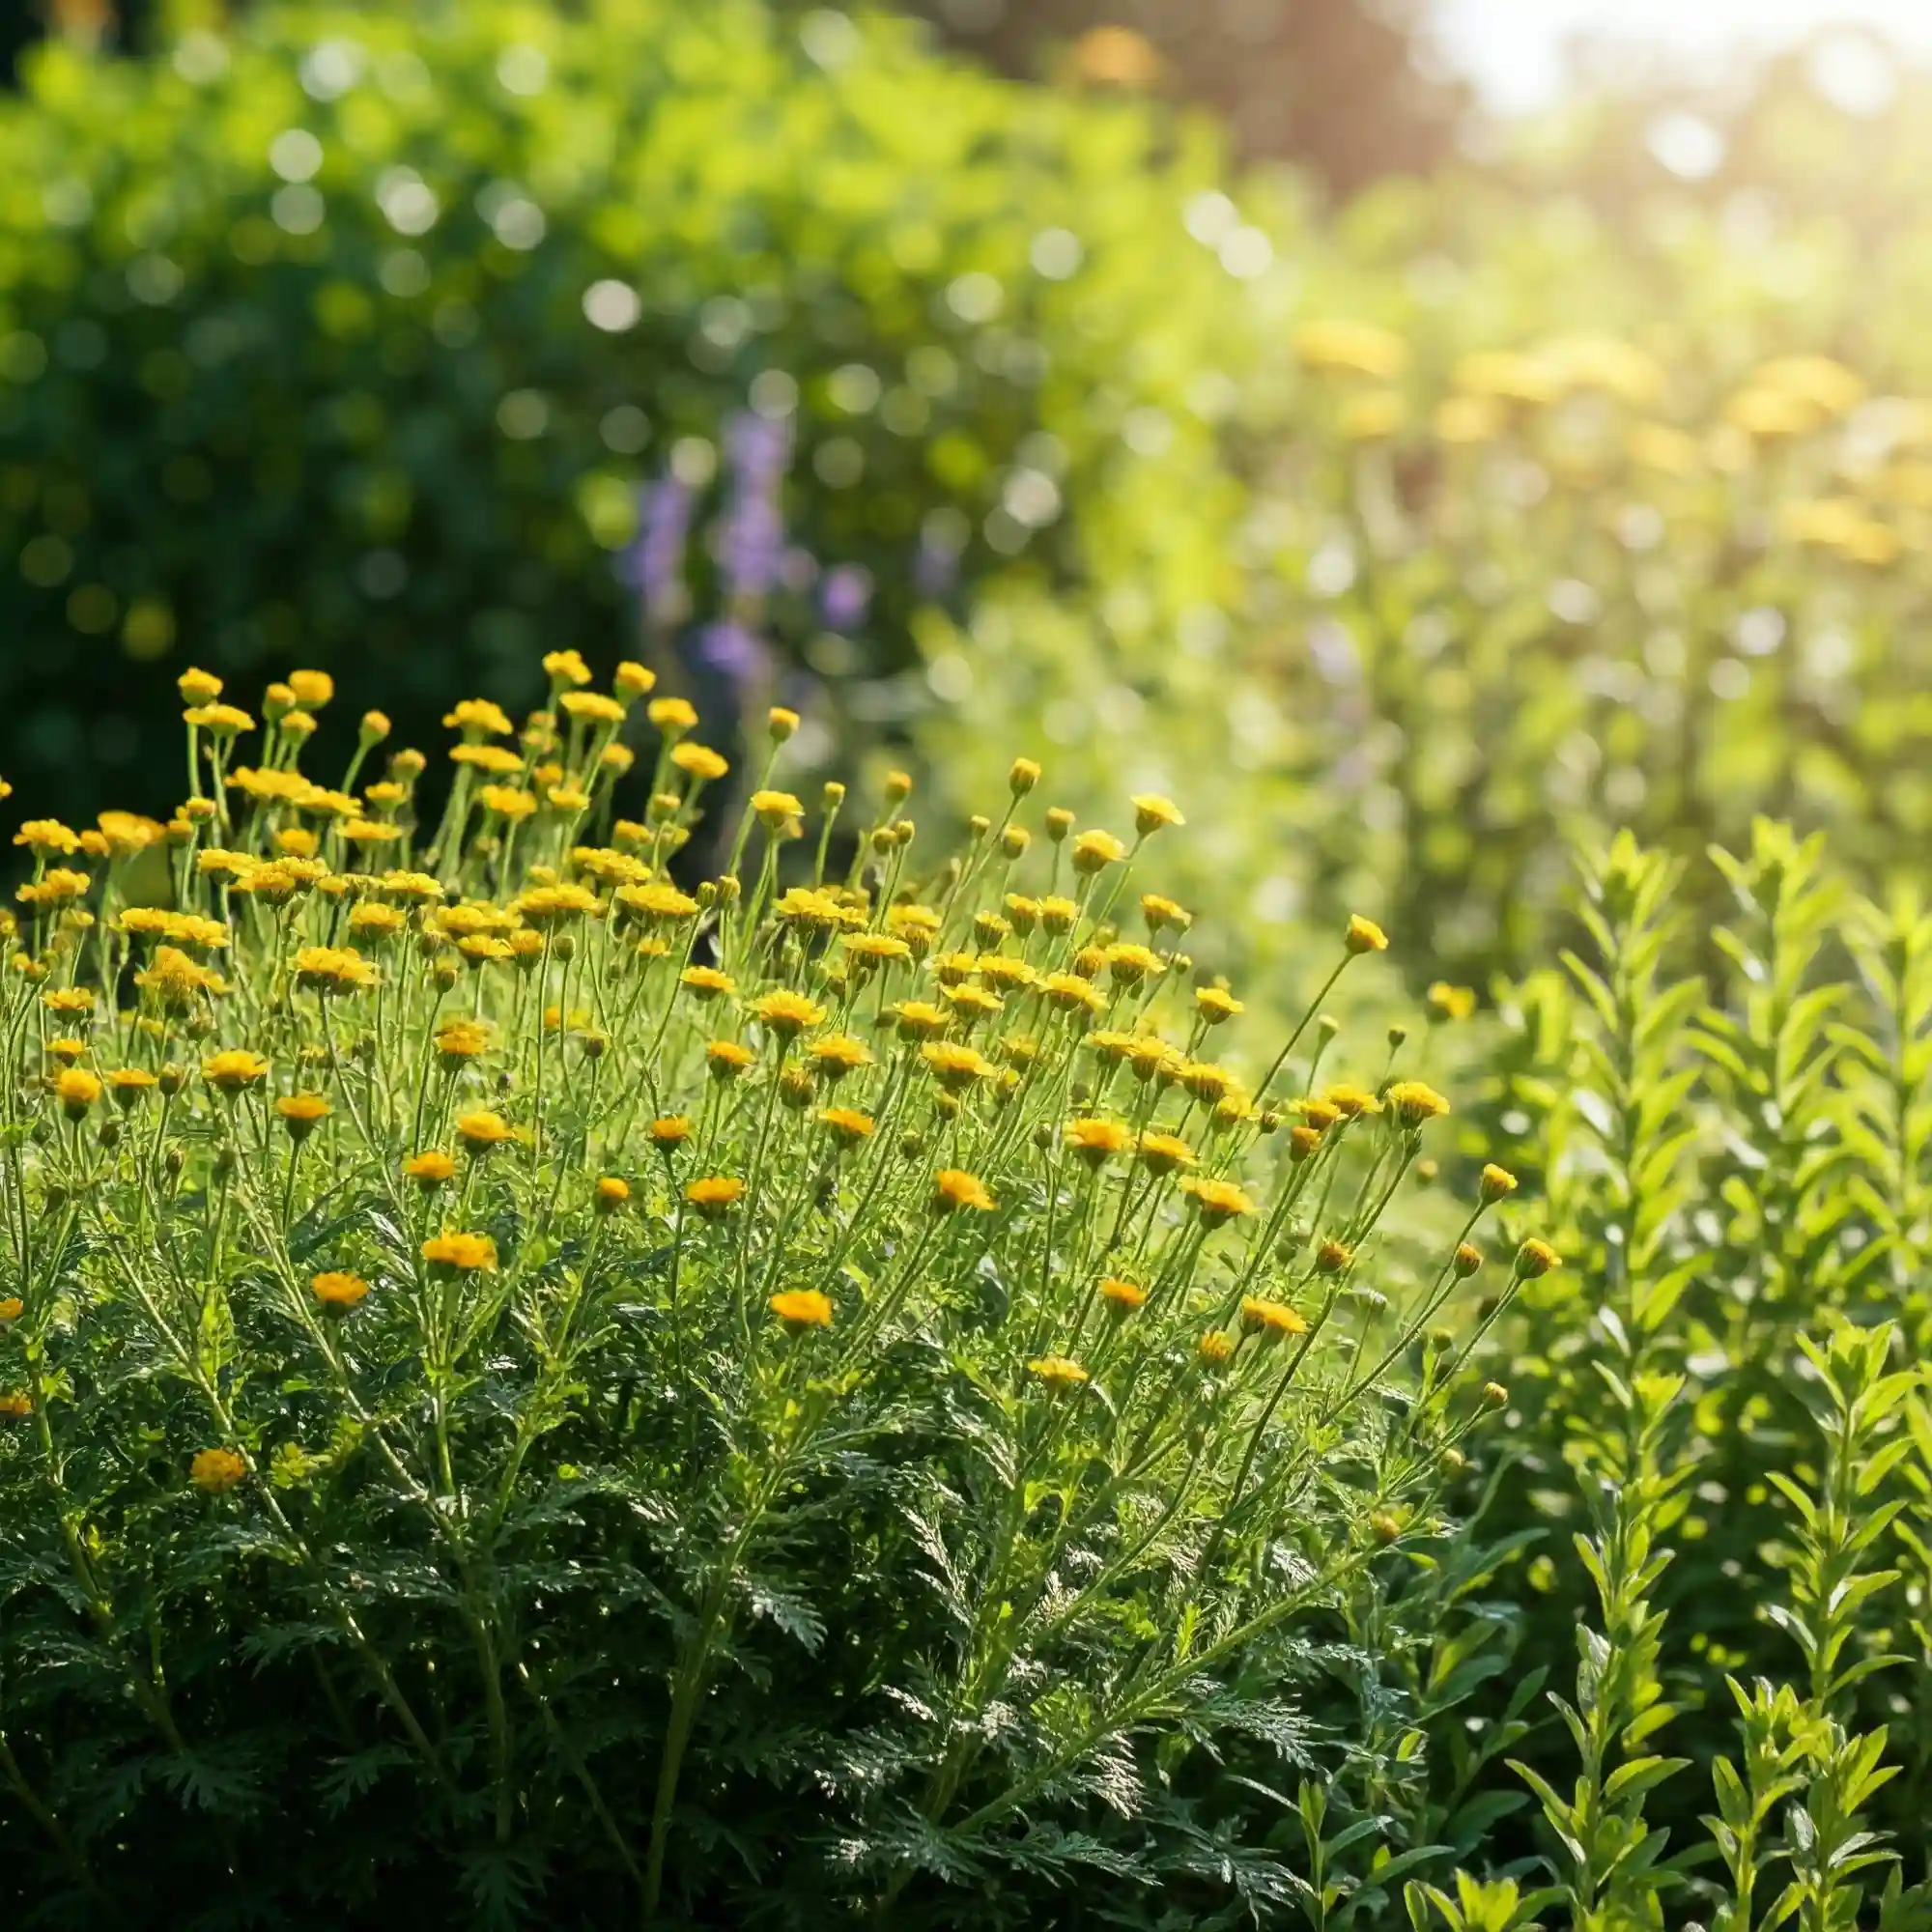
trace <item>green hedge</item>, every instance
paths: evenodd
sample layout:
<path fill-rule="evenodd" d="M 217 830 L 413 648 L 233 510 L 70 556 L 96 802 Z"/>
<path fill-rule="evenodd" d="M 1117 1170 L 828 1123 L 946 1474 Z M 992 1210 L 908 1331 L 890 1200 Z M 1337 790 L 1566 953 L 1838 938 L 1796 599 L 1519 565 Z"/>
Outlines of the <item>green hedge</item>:
<path fill-rule="evenodd" d="M 98 805 L 90 763 L 154 807 L 172 801 L 169 681 L 190 660 L 229 671 L 310 662 L 342 675 L 375 656 L 404 732 L 434 730 L 435 695 L 465 678 L 521 701 L 534 645 L 577 644 L 604 661 L 637 651 L 635 607 L 612 563 L 634 533 L 636 486 L 662 473 L 680 438 L 715 446 L 751 398 L 778 416 L 797 390 L 790 539 L 824 562 L 862 565 L 878 584 L 870 631 L 814 655 L 835 682 L 898 669 L 922 542 L 962 546 L 956 581 L 1104 587 L 1126 578 L 1168 613 L 1215 592 L 1223 531 L 1237 508 L 1196 375 L 1245 355 L 1236 281 L 1184 234 L 1181 211 L 1214 178 L 1214 142 L 1130 106 L 1054 98 L 935 60 L 905 23 L 669 0 L 596 0 L 572 14 L 495 2 L 459 7 L 261 7 L 222 38 L 196 28 L 149 60 L 92 60 L 46 45 L 0 123 L 0 767 L 73 811 Z M 758 621 L 793 646 L 810 645 L 811 598 L 781 591 Z"/>

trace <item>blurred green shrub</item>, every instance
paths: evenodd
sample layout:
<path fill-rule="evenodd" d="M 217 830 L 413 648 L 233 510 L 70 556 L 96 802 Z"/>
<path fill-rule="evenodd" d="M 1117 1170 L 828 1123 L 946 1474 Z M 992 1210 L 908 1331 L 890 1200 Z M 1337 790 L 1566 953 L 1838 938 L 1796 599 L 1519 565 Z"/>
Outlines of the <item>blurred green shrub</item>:
<path fill-rule="evenodd" d="M 730 421 L 751 407 L 795 444 L 781 568 L 747 615 L 785 636 L 834 685 L 893 671 L 915 598 L 1008 578 L 1063 590 L 1125 575 L 1167 615 L 1213 589 L 1239 497 L 1223 466 L 1202 372 L 1240 363 L 1250 332 L 1234 275 L 1185 236 L 1180 210 L 1214 180 L 1214 141 L 1129 106 L 1043 95 L 932 59 L 906 23 L 773 12 L 753 1 L 597 0 L 569 14 L 492 1 L 453 8 L 261 6 L 221 34 L 186 24 L 151 59 L 89 59 L 61 44 L 36 50 L 22 96 L 0 105 L 0 764 L 56 808 L 93 810 L 99 769 L 154 809 L 173 800 L 171 679 L 189 656 L 221 670 L 305 660 L 341 675 L 376 656 L 404 739 L 433 728 L 437 696 L 461 681 L 523 702 L 534 645 L 577 644 L 607 661 L 636 648 L 635 608 L 619 555 L 635 540 L 639 485 L 673 469 L 696 489 L 702 535 Z M 809 559 L 869 574 L 873 622 L 823 638 Z M 723 587 L 696 545 L 696 608 L 719 609 Z"/>

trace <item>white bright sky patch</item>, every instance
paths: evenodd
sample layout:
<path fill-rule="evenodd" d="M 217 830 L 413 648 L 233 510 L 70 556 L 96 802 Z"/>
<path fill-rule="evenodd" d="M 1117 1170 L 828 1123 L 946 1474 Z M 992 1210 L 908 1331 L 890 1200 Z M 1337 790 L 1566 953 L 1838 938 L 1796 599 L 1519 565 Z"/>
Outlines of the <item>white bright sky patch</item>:
<path fill-rule="evenodd" d="M 1868 27 L 1889 38 L 1915 57 L 1932 57 L 1932 0 L 1437 0 L 1431 16 L 1434 41 L 1453 65 L 1469 75 L 1494 106 L 1511 111 L 1537 109 L 1561 98 L 1566 81 L 1565 43 L 1579 38 L 1662 52 L 1697 78 L 1721 77 L 1740 50 L 1775 49 L 1823 29 Z"/>

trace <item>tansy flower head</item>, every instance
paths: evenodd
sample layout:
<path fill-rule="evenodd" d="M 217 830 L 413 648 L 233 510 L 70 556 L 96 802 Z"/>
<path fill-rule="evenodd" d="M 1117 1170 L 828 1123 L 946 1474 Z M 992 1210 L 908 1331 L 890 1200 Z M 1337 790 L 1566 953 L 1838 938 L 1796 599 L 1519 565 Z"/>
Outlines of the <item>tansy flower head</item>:
<path fill-rule="evenodd" d="M 1131 801 L 1135 809 L 1135 824 L 1137 833 L 1144 838 L 1162 828 L 1182 826 L 1185 820 L 1174 802 L 1161 794 L 1136 794 Z"/>
<path fill-rule="evenodd" d="M 71 1121 L 82 1119 L 102 1092 L 101 1081 L 94 1074 L 80 1067 L 71 1066 L 59 1073 L 55 1083 L 55 1092 L 64 1111 Z"/>
<path fill-rule="evenodd" d="M 600 1213 L 613 1213 L 629 1202 L 631 1191 L 628 1181 L 617 1176 L 604 1176 L 599 1179 L 593 1191 L 595 1207 Z"/>
<path fill-rule="evenodd" d="M 1148 1300 L 1147 1291 L 1131 1281 L 1112 1276 L 1100 1279 L 1097 1292 L 1113 1313 L 1125 1315 L 1139 1310 Z"/>
<path fill-rule="evenodd" d="M 1298 1313 L 1287 1304 L 1248 1295 L 1241 1301 L 1241 1321 L 1244 1332 L 1269 1343 L 1307 1333 L 1308 1324 Z"/>
<path fill-rule="evenodd" d="M 668 1151 L 684 1144 L 692 1134 L 694 1122 L 686 1116 L 668 1116 L 654 1119 L 648 1130 L 652 1143 L 660 1149 Z"/>
<path fill-rule="evenodd" d="M 1481 1171 L 1479 1193 L 1484 1204 L 1492 1204 L 1505 1198 L 1517 1190 L 1519 1183 L 1516 1176 L 1500 1166 L 1490 1162 Z"/>
<path fill-rule="evenodd" d="M 1474 988 L 1436 981 L 1429 987 L 1426 998 L 1433 1012 L 1441 1018 L 1457 1021 L 1467 1019 L 1475 1010 L 1477 998 Z"/>
<path fill-rule="evenodd" d="M 754 792 L 750 801 L 750 810 L 770 832 L 781 832 L 795 825 L 802 816 L 804 809 L 801 802 L 789 792 L 766 789 Z"/>
<path fill-rule="evenodd" d="M 724 1079 L 733 1078 L 753 1065 L 756 1057 L 753 1050 L 739 1042 L 720 1039 L 710 1042 L 706 1048 L 706 1057 L 709 1069 L 713 1076 Z"/>
<path fill-rule="evenodd" d="M 349 1313 L 369 1294 L 369 1283 L 359 1276 L 346 1271 L 324 1271 L 312 1276 L 310 1289 L 325 1313 L 338 1317 Z"/>
<path fill-rule="evenodd" d="M 442 1023 L 435 1037 L 435 1048 L 445 1068 L 454 1069 L 483 1054 L 490 1043 L 489 1030 L 479 1022 L 453 1020 Z"/>
<path fill-rule="evenodd" d="M 1105 949 L 1106 965 L 1112 979 L 1122 985 L 1132 985 L 1149 977 L 1157 977 L 1165 971 L 1167 962 L 1161 955 L 1137 943 L 1122 943 Z"/>
<path fill-rule="evenodd" d="M 247 1464 L 242 1455 L 224 1447 L 212 1447 L 198 1452 L 191 1461 L 189 1471 L 190 1480 L 196 1489 L 208 1494 L 220 1494 L 232 1490 L 243 1481 L 247 1473 Z"/>
<path fill-rule="evenodd" d="M 1255 1203 L 1238 1184 L 1224 1179 L 1197 1179 L 1181 1183 L 1191 1197 L 1203 1222 L 1209 1227 L 1216 1227 L 1236 1218 L 1252 1215 L 1257 1211 Z"/>
<path fill-rule="evenodd" d="M 1087 875 L 1096 874 L 1108 865 L 1120 862 L 1126 856 L 1126 848 L 1117 837 L 1102 830 L 1093 830 L 1079 835 L 1074 840 L 1070 852 L 1075 871 Z"/>
<path fill-rule="evenodd" d="M 125 1109 L 130 1108 L 157 1084 L 156 1076 L 144 1068 L 125 1067 L 110 1071 L 106 1076 L 106 1083 L 116 1102 Z"/>
<path fill-rule="evenodd" d="M 977 1050 L 963 1045 L 934 1040 L 922 1047 L 922 1060 L 940 1086 L 950 1093 L 958 1093 L 990 1074 L 994 1068 Z"/>
<path fill-rule="evenodd" d="M 184 705 L 196 706 L 212 703 L 220 696 L 224 687 L 223 680 L 216 675 L 191 667 L 177 679 L 177 689 Z"/>
<path fill-rule="evenodd" d="M 1401 1081 L 1392 1084 L 1384 1093 L 1384 1102 L 1402 1123 L 1412 1127 L 1451 1111 L 1449 1100 L 1433 1088 L 1420 1081 Z"/>
<path fill-rule="evenodd" d="M 1137 1150 L 1139 1159 L 1151 1174 L 1164 1176 L 1193 1166 L 1196 1156 L 1185 1141 L 1170 1133 L 1147 1132 L 1141 1135 Z"/>
<path fill-rule="evenodd" d="M 1349 920 L 1345 934 L 1345 946 L 1351 955 L 1385 951 L 1389 942 L 1382 928 L 1374 922 L 1361 915 L 1354 915 Z"/>
<path fill-rule="evenodd" d="M 468 1232 L 449 1232 L 426 1239 L 421 1246 L 421 1258 L 435 1269 L 452 1273 L 490 1271 L 497 1266 L 497 1252 L 495 1240 L 487 1235 Z"/>
<path fill-rule="evenodd" d="M 1047 1355 L 1031 1360 L 1028 1365 L 1029 1372 L 1053 1390 L 1062 1391 L 1074 1388 L 1091 1380 L 1090 1372 L 1073 1359 L 1061 1355 Z"/>
<path fill-rule="evenodd" d="M 440 1150 L 428 1150 L 409 1157 L 403 1162 L 403 1174 L 428 1192 L 448 1181 L 454 1174 L 455 1164 L 450 1154 Z"/>
<path fill-rule="evenodd" d="M 1523 1242 L 1516 1257 L 1515 1270 L 1520 1278 L 1532 1278 L 1544 1275 L 1561 1266 L 1561 1257 L 1553 1247 L 1540 1239 L 1532 1238 Z"/>
<path fill-rule="evenodd" d="M 276 1101 L 276 1111 L 292 1138 L 298 1140 L 305 1138 L 332 1110 L 327 1100 L 321 1094 L 306 1093 L 282 1097 Z"/>
<path fill-rule="evenodd" d="M 1201 1336 L 1196 1346 L 1197 1356 L 1204 1366 L 1211 1370 L 1225 1366 L 1235 1352 L 1235 1340 L 1223 1330 L 1209 1330 Z"/>
<path fill-rule="evenodd" d="M 456 1133 L 472 1154 L 482 1154 L 515 1137 L 514 1131 L 498 1114 L 490 1110 L 477 1110 L 459 1117 L 455 1124 Z"/>
<path fill-rule="evenodd" d="M 1134 1136 L 1128 1127 L 1119 1122 L 1097 1118 L 1069 1121 L 1062 1129 L 1062 1141 L 1068 1151 L 1090 1167 L 1097 1168 L 1109 1158 L 1125 1151 L 1133 1142 Z"/>
<path fill-rule="evenodd" d="M 1195 995 L 1196 1009 L 1202 1019 L 1209 1025 L 1218 1025 L 1245 1010 L 1242 1003 L 1224 988 L 1213 986 L 1197 988 Z"/>
<path fill-rule="evenodd" d="M 1373 1094 L 1362 1088 L 1349 1083 L 1340 1083 L 1330 1088 L 1322 1097 L 1326 1104 L 1334 1109 L 1338 1117 L 1351 1119 L 1379 1111 L 1379 1104 Z"/>
<path fill-rule="evenodd" d="M 689 1205 L 706 1219 L 719 1220 L 742 1200 L 745 1190 L 744 1180 L 730 1177 L 711 1177 L 695 1179 L 686 1186 L 684 1194 Z"/>
<path fill-rule="evenodd" d="M 459 701 L 442 721 L 445 727 L 459 729 L 471 741 L 488 736 L 508 737 L 514 734 L 514 725 L 499 706 L 487 699 L 473 698 Z"/>
<path fill-rule="evenodd" d="M 209 1084 L 224 1094 L 233 1095 L 260 1083 L 270 1071 L 270 1063 L 259 1053 L 243 1049 L 226 1049 L 207 1058 L 203 1064 L 203 1075 Z"/>
<path fill-rule="evenodd" d="M 829 1297 L 817 1290 L 797 1290 L 778 1293 L 769 1297 L 768 1306 L 789 1334 L 798 1336 L 816 1328 L 830 1328 L 834 1313 Z"/>
<path fill-rule="evenodd" d="M 821 1078 L 834 1085 L 849 1073 L 870 1064 L 872 1055 L 863 1042 L 849 1036 L 832 1035 L 813 1041 L 808 1050 L 810 1057 Z"/>
<path fill-rule="evenodd" d="M 792 1039 L 808 1028 L 820 1024 L 826 1016 L 825 1009 L 801 994 L 781 988 L 761 996 L 752 1003 L 751 1009 L 753 1015 L 775 1035 L 782 1039 Z"/>
<path fill-rule="evenodd" d="M 857 1109 L 842 1107 L 829 1107 L 822 1110 L 818 1117 L 821 1123 L 840 1147 L 849 1149 L 871 1137 L 876 1126 L 872 1116 Z"/>
<path fill-rule="evenodd" d="M 686 700 L 679 697 L 662 697 L 650 701 L 646 714 L 651 724 L 665 736 L 680 735 L 696 727 L 697 721 L 696 710 Z"/>
<path fill-rule="evenodd" d="M 997 1204 L 980 1179 L 966 1171 L 949 1168 L 940 1171 L 934 1178 L 934 1205 L 938 1212 L 949 1213 L 967 1208 L 990 1212 Z"/>

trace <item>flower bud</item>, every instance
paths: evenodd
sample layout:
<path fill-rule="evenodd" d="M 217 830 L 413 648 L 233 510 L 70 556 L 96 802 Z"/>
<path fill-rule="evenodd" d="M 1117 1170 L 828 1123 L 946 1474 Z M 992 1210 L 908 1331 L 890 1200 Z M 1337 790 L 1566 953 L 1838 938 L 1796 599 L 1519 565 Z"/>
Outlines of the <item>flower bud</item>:
<path fill-rule="evenodd" d="M 790 739 L 798 730 L 801 721 L 798 712 L 785 707 L 774 706 L 768 711 L 768 730 L 773 743 L 783 743 Z"/>
<path fill-rule="evenodd" d="M 1484 1264 L 1485 1257 L 1481 1249 L 1469 1242 L 1463 1242 L 1456 1250 L 1452 1264 L 1454 1272 L 1458 1278 L 1465 1279 L 1475 1274 Z"/>
<path fill-rule="evenodd" d="M 163 1168 L 170 1178 L 179 1178 L 185 1166 L 185 1151 L 179 1144 L 170 1146 L 163 1156 Z"/>
<path fill-rule="evenodd" d="M 1542 1276 L 1561 1265 L 1561 1259 L 1556 1250 L 1542 1240 L 1533 1238 L 1523 1242 L 1516 1257 L 1515 1271 L 1520 1280 Z"/>
<path fill-rule="evenodd" d="M 1016 799 L 1025 796 L 1033 790 L 1041 776 L 1041 767 L 1037 761 L 1026 757 L 1014 758 L 1009 774 L 1009 783 L 1011 794 Z"/>
<path fill-rule="evenodd" d="M 1495 1381 L 1489 1381 L 1484 1384 L 1482 1392 L 1483 1401 L 1487 1406 L 1499 1408 L 1507 1405 L 1509 1398 L 1509 1392 L 1505 1386 Z"/>
<path fill-rule="evenodd" d="M 1045 832 L 1050 840 L 1057 844 L 1064 842 L 1070 833 L 1075 821 L 1073 812 L 1067 809 L 1056 807 L 1048 810 L 1045 815 Z"/>
<path fill-rule="evenodd" d="M 1516 1191 L 1519 1184 L 1515 1176 L 1501 1166 L 1492 1163 L 1482 1169 L 1479 1191 L 1482 1202 L 1487 1205 L 1492 1205 Z"/>

